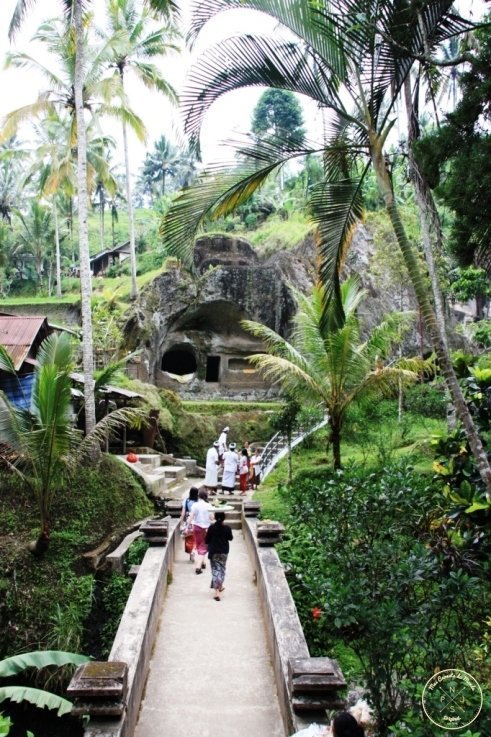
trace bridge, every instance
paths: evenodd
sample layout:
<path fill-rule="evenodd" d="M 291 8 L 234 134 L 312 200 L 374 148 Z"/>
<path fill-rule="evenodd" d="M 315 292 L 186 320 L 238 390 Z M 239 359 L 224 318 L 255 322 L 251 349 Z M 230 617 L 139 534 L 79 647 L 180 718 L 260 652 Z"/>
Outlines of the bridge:
<path fill-rule="evenodd" d="M 208 570 L 198 577 L 183 550 L 178 521 L 181 501 L 169 502 L 164 519 L 147 521 L 139 530 L 152 542 L 138 570 L 131 573 L 136 577 L 107 662 L 90 663 L 77 669 L 68 690 L 74 702 L 74 713 L 91 716 L 83 737 L 287 737 L 313 722 L 328 724 L 327 711 L 343 707 L 344 678 L 334 660 L 311 657 L 283 568 L 274 546 L 284 530 L 278 523 L 263 523 L 258 519 L 259 503 L 249 499 L 227 497 L 227 504 L 231 503 L 235 511 L 227 513 L 234 528 L 223 597 L 218 603 L 212 597 Z M 122 561 L 113 553 L 112 564 Z M 126 547 L 120 546 L 122 557 Z"/>

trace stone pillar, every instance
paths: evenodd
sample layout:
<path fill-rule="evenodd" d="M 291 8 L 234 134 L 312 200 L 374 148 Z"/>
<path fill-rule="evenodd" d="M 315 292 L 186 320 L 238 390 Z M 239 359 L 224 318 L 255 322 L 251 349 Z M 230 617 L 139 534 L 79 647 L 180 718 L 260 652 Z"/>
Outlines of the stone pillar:
<path fill-rule="evenodd" d="M 290 658 L 288 662 L 289 688 L 292 706 L 295 711 L 310 711 L 342 709 L 345 705 L 345 698 L 338 692 L 346 687 L 346 683 L 337 662 L 327 657 L 310 657 L 308 658 Z"/>
<path fill-rule="evenodd" d="M 277 543 L 281 541 L 285 528 L 281 523 L 274 521 L 266 522 L 258 521 L 256 530 L 257 542 L 258 546 L 263 547 L 273 546 Z"/>
<path fill-rule="evenodd" d="M 140 530 L 143 534 L 143 539 L 151 545 L 159 545 L 164 546 L 167 544 L 168 536 L 169 522 L 167 518 L 162 518 L 158 519 L 149 519 L 140 526 Z"/>
<path fill-rule="evenodd" d="M 73 676 L 67 689 L 67 694 L 75 700 L 71 713 L 76 716 L 88 715 L 92 717 L 117 719 L 122 716 L 126 706 L 128 666 L 125 662 L 102 662 L 92 661 L 78 667 Z"/>

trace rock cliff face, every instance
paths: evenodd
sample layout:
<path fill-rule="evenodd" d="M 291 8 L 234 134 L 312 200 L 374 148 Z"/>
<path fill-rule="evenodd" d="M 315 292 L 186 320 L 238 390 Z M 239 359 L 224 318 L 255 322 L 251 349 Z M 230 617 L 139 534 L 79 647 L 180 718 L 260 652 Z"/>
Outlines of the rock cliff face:
<path fill-rule="evenodd" d="M 248 361 L 246 356 L 263 351 L 262 345 L 241 327 L 241 321 L 247 319 L 263 323 L 283 336 L 288 337 L 295 306 L 291 286 L 308 294 L 315 280 L 315 241 L 311 235 L 294 251 L 282 251 L 262 260 L 247 241 L 226 236 L 210 236 L 197 240 L 194 261 L 196 275 L 192 277 L 177 266 L 160 276 L 143 291 L 134 312 L 126 325 L 126 341 L 130 348 L 144 348 L 143 362 L 134 369 L 139 378 L 176 391 L 183 397 L 204 396 L 263 397 L 276 392 L 274 387 L 267 387 Z M 375 246 L 369 230 L 361 225 L 354 236 L 343 271 L 345 277 L 352 273 L 358 273 L 368 294 L 360 309 L 362 324 L 368 333 L 389 312 L 400 309 L 417 311 L 412 286 L 405 280 L 397 287 L 374 267 Z M 410 355 L 429 348 L 417 320 L 405 339 L 404 350 Z"/>
<path fill-rule="evenodd" d="M 195 266 L 198 276 L 193 278 L 177 266 L 161 275 L 143 291 L 134 312 L 126 326 L 126 339 L 130 348 L 144 347 L 144 359 L 138 367 L 138 376 L 159 386 L 174 389 L 182 396 L 262 396 L 274 393 L 274 389 L 268 388 L 247 360 L 248 355 L 263 351 L 261 343 L 242 328 L 240 322 L 245 319 L 261 322 L 286 337 L 296 308 L 289 284 L 301 289 L 310 289 L 313 282 L 313 268 L 308 256 L 284 252 L 262 262 L 247 241 L 221 237 L 198 239 L 195 251 Z"/>

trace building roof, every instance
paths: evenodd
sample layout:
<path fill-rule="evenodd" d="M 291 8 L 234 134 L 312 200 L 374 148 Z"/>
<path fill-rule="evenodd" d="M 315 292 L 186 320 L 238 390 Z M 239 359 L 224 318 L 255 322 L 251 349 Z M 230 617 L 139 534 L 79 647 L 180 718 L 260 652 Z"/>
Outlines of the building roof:
<path fill-rule="evenodd" d="M 98 253 L 91 257 L 89 261 L 91 263 L 107 255 L 108 255 L 120 252 L 130 252 L 130 242 L 128 241 L 124 243 L 109 249 L 106 249 Z"/>
<path fill-rule="evenodd" d="M 14 316 L 0 315 L 0 345 L 4 346 L 12 359 L 16 371 L 18 371 L 28 356 L 32 346 L 41 331 L 43 339 L 50 332 L 47 319 L 46 317 L 38 316 Z"/>
<path fill-rule="evenodd" d="M 130 399 L 133 398 L 142 398 L 144 396 L 134 391 L 108 384 L 101 389 L 101 394 L 120 396 Z M 73 381 L 80 384 L 84 384 L 84 377 L 82 373 L 76 372 L 71 372 L 70 377 Z"/>

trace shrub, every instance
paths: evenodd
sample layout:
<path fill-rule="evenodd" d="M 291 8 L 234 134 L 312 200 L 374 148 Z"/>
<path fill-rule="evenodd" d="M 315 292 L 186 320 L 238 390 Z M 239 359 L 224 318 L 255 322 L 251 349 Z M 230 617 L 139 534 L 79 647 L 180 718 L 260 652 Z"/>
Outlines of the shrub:
<path fill-rule="evenodd" d="M 416 414 L 438 418 L 445 419 L 447 414 L 447 408 L 448 404 L 443 384 L 439 383 L 426 384 L 414 384 L 407 389 L 404 396 L 404 406 L 405 410 Z"/>
<path fill-rule="evenodd" d="M 384 734 L 413 704 L 415 685 L 428 678 L 442 662 L 448 667 L 469 663 L 476 632 L 486 606 L 485 586 L 477 576 L 461 569 L 447 569 L 438 551 L 431 548 L 433 511 L 438 505 L 439 498 L 429 482 L 407 466 L 392 464 L 370 473 L 354 468 L 330 473 L 323 481 L 309 479 L 288 489 L 290 512 L 287 536 L 279 548 L 282 559 L 288 569 L 291 587 L 313 655 L 327 655 L 339 640 L 354 651 L 360 661 L 369 699 L 377 717 L 380 734 Z"/>

